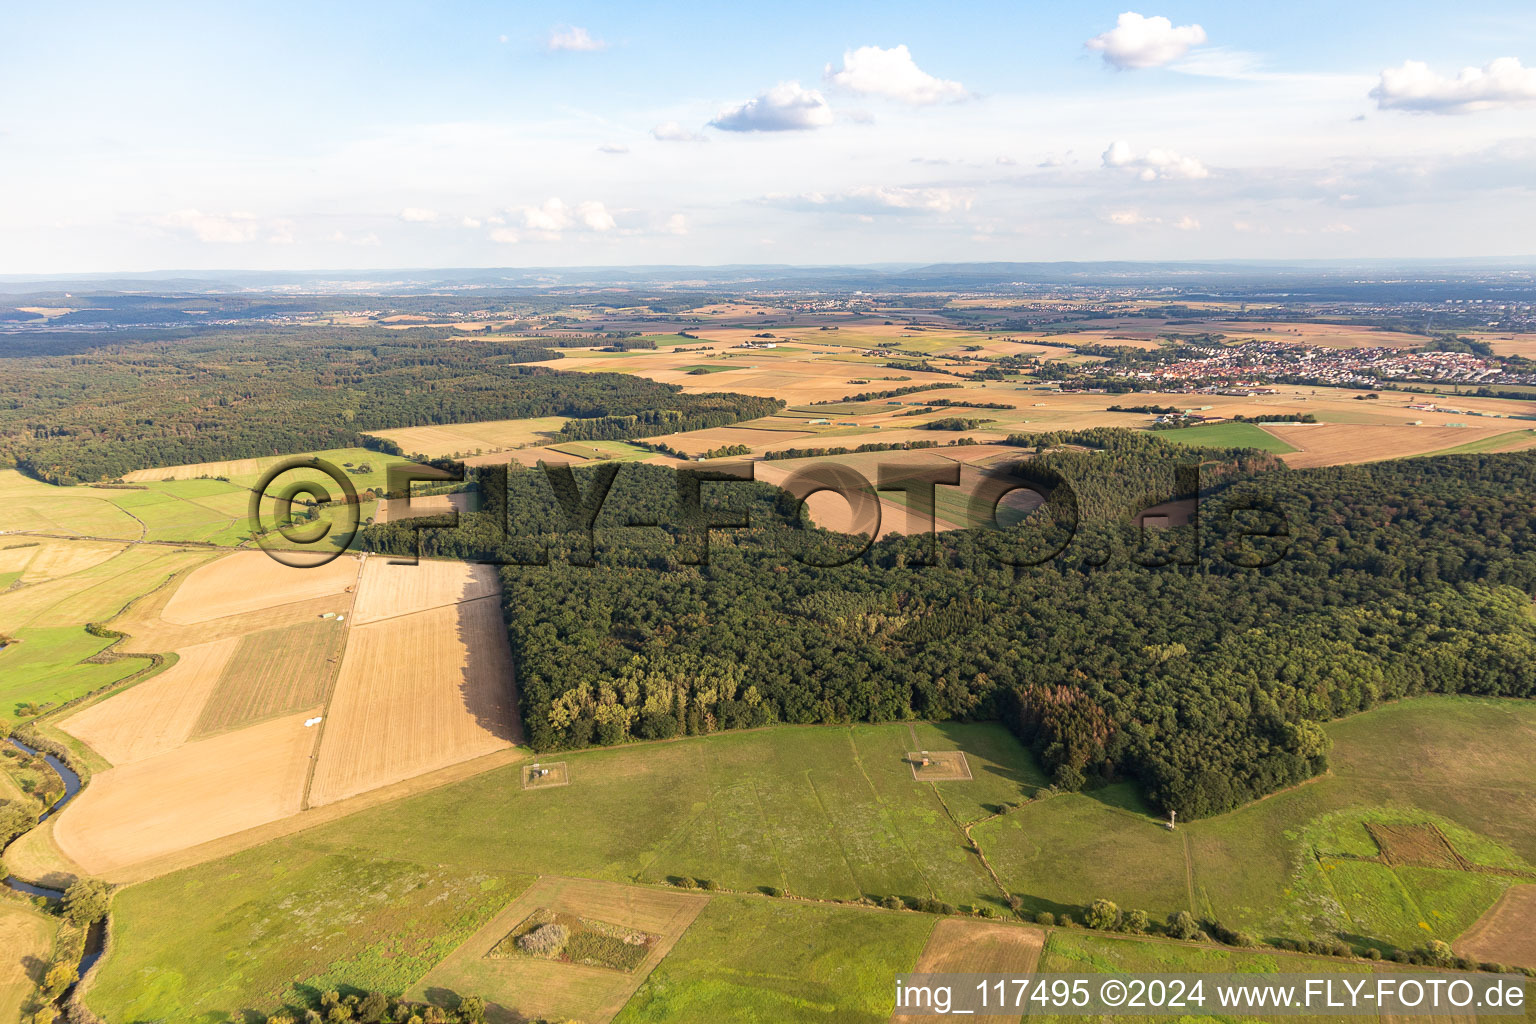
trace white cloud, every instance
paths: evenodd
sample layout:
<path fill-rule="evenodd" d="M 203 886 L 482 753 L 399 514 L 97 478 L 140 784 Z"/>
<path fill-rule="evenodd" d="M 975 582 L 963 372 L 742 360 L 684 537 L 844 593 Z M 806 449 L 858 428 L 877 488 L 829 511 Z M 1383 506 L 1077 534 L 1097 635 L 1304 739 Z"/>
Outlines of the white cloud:
<path fill-rule="evenodd" d="M 617 226 L 615 221 L 602 202 L 596 201 L 586 201 L 579 204 L 577 208 L 577 216 L 585 227 L 589 230 L 601 232 L 611 230 Z"/>
<path fill-rule="evenodd" d="M 629 148 L 621 144 L 605 144 L 598 145 L 598 151 L 606 154 L 617 155 L 628 154 Z"/>
<path fill-rule="evenodd" d="M 1102 156 L 1103 167 L 1122 170 L 1135 174 L 1141 181 L 1202 179 L 1209 176 L 1209 172 L 1199 160 L 1160 148 L 1153 148 L 1140 155 L 1135 154 L 1127 141 L 1117 140 L 1111 144 Z"/>
<path fill-rule="evenodd" d="M 948 213 L 970 209 L 974 200 L 969 190 L 929 187 L 909 187 L 864 185 L 836 193 L 809 192 L 796 195 L 770 194 L 764 198 L 768 204 L 801 211 L 825 210 L 862 215 L 898 213 Z"/>
<path fill-rule="evenodd" d="M 478 219 L 470 216 L 466 216 L 461 219 L 461 226 L 470 229 L 477 229 L 482 226 L 482 222 Z"/>
<path fill-rule="evenodd" d="M 676 121 L 669 121 L 656 125 L 651 131 L 652 137 L 658 141 L 665 142 L 707 142 L 707 137 L 699 133 L 693 132 L 684 128 Z"/>
<path fill-rule="evenodd" d="M 546 233 L 557 234 L 570 226 L 572 221 L 570 208 L 560 199 L 554 196 L 536 207 L 523 207 L 521 213 L 523 224 L 527 229 Z"/>
<path fill-rule="evenodd" d="M 1191 47 L 1206 43 L 1206 33 L 1199 24 L 1176 26 L 1164 16 L 1145 17 L 1133 11 L 1119 14 L 1115 28 L 1094 37 L 1084 44 L 1088 49 L 1100 52 L 1105 62 L 1120 69 L 1137 69 L 1163 66 L 1181 58 Z"/>
<path fill-rule="evenodd" d="M 909 104 L 922 105 L 968 99 L 969 95 L 960 82 L 940 79 L 919 69 L 905 44 L 888 49 L 870 46 L 844 51 L 842 71 L 835 71 L 830 63 L 825 68 L 825 78 L 831 84 L 858 94 L 879 96 Z"/>
<path fill-rule="evenodd" d="M 350 236 L 339 230 L 330 235 L 330 241 L 339 244 L 347 244 L 365 247 L 378 247 L 382 245 L 382 241 L 377 234 L 371 232 L 354 236 Z"/>
<path fill-rule="evenodd" d="M 491 240 L 500 244 L 518 244 L 520 240 L 518 234 L 510 228 L 496 228 L 490 232 L 489 236 Z"/>
<path fill-rule="evenodd" d="M 438 214 L 435 210 L 412 207 L 408 207 L 401 210 L 399 214 L 399 219 L 409 223 L 429 223 L 437 220 Z"/>
<path fill-rule="evenodd" d="M 1536 101 L 1536 68 L 1525 68 L 1517 57 L 1505 57 L 1494 60 L 1482 68 L 1466 67 L 1453 79 L 1434 72 L 1426 63 L 1408 60 L 1401 67 L 1382 70 L 1378 85 L 1369 93 L 1381 109 L 1395 109 L 1444 114 L 1461 114 L 1495 107 Z"/>
<path fill-rule="evenodd" d="M 603 202 L 592 200 L 583 201 L 573 208 L 557 197 L 553 197 L 536 206 L 526 206 L 517 211 L 524 229 L 534 233 L 535 237 L 547 241 L 558 240 L 563 232 L 573 229 L 581 229 L 594 232 L 607 232 L 618 226 Z M 509 229 L 505 232 L 493 232 L 492 236 L 503 234 L 517 238 Z"/>
<path fill-rule="evenodd" d="M 1187 214 L 1183 216 L 1173 225 L 1176 229 L 1186 231 L 1196 231 L 1201 229 L 1200 221 Z"/>
<path fill-rule="evenodd" d="M 689 228 L 686 216 L 679 213 L 669 217 L 663 229 L 665 233 L 676 235 L 685 235 L 689 233 Z"/>
<path fill-rule="evenodd" d="M 608 45 L 605 41 L 593 38 L 585 27 L 563 26 L 552 30 L 546 42 L 546 49 L 551 52 L 593 52 L 605 49 Z"/>
<path fill-rule="evenodd" d="M 798 82 L 790 81 L 779 84 L 757 97 L 737 106 L 723 110 L 710 124 L 717 129 L 736 132 L 802 130 L 818 128 L 832 123 L 833 115 L 831 108 L 819 91 L 804 89 Z"/>
<path fill-rule="evenodd" d="M 1150 217 L 1145 216 L 1135 209 L 1127 209 L 1127 210 L 1111 211 L 1106 218 L 1109 223 L 1121 226 L 1134 226 L 1146 224 L 1161 224 L 1160 218 Z"/>
<path fill-rule="evenodd" d="M 220 244 L 241 244 L 255 241 L 262 231 L 264 226 L 260 218 L 250 213 L 236 212 L 220 215 L 203 213 L 196 209 L 183 209 L 156 219 L 158 226 L 191 234 L 202 242 Z"/>

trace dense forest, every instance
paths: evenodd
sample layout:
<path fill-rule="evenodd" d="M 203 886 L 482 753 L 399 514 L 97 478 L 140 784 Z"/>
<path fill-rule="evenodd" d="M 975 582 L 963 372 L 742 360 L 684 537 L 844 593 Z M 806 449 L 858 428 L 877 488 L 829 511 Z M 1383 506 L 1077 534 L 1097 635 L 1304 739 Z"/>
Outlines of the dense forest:
<path fill-rule="evenodd" d="M 505 605 L 528 733 L 540 750 L 769 724 L 1001 717 L 1032 746 L 1061 786 L 1073 788 L 1116 777 L 1136 779 L 1154 804 L 1189 818 L 1219 812 L 1324 770 L 1328 747 L 1319 722 L 1425 691 L 1536 696 L 1535 523 L 1529 500 L 1536 454 L 1466 455 L 1292 472 L 1264 452 L 1193 450 L 1127 431 L 1104 429 L 1050 437 L 1012 471 L 1050 499 L 1019 526 L 868 542 L 805 527 L 787 493 L 753 482 L 691 484 L 663 468 L 640 465 L 482 472 L 482 509 L 449 533 L 396 524 L 368 528 L 370 547 L 503 561 Z M 1137 509 L 1191 493 L 1200 461 L 1198 522 L 1157 532 L 1128 525 Z M 708 532 L 707 556 L 700 522 L 742 520 L 750 526 Z"/>
<path fill-rule="evenodd" d="M 629 375 L 570 373 L 522 364 L 560 357 L 537 341 L 470 340 L 430 331 L 399 332 L 381 329 L 351 329 L 342 337 L 310 329 L 225 332 L 107 345 L 65 354 L 6 358 L 3 365 L 7 386 L 0 398 L 0 459 L 42 480 L 59 483 L 110 480 L 136 469 L 341 447 L 363 443 L 360 432 L 404 426 L 543 416 L 573 417 L 570 439 L 646 435 L 719 426 L 772 413 L 783 405 L 775 400 L 724 394 L 685 395 L 680 388 Z M 67 346 L 66 335 L 50 335 L 50 342 Z"/>

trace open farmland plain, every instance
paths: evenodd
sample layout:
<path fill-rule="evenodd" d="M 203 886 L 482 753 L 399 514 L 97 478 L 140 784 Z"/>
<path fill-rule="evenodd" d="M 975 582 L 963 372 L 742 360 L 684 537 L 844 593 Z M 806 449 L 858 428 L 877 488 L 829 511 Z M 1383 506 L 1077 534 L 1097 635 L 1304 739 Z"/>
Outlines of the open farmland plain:
<path fill-rule="evenodd" d="M 1335 935 L 1375 912 L 1368 888 L 1332 888 L 1317 866 L 1351 854 L 1377 856 L 1366 823 L 1435 824 L 1473 868 L 1430 868 L 1355 861 L 1407 895 L 1428 926 L 1371 918 L 1402 946 L 1465 932 L 1531 867 L 1536 848 L 1529 797 L 1514 798 L 1513 775 L 1531 754 L 1533 711 L 1518 701 L 1423 697 L 1329 725 L 1337 748 L 1333 774 L 1234 812 L 1167 830 L 1125 787 L 1051 796 L 1029 754 L 995 724 L 784 728 L 567 754 L 569 786 L 524 790 L 517 765 L 325 824 L 233 857 L 354 856 L 390 861 L 404 853 L 391 838 L 401 828 L 412 834 L 408 860 L 460 874 L 486 873 L 508 863 L 539 874 L 654 886 L 705 878 L 720 889 L 616 1020 L 702 1019 L 742 1000 L 767 1000 L 786 1019 L 861 1019 L 836 1013 L 889 1013 L 889 973 L 929 960 L 1028 957 L 1041 933 L 1011 924 L 1021 937 L 957 931 L 975 925 L 955 919 L 937 933 L 931 916 L 814 903 L 893 894 L 1007 911 L 1004 895 L 1019 895 L 1029 917 L 1042 909 L 1080 919 L 1086 902 L 1101 895 L 1160 919 L 1182 909 L 1270 938 Z M 798 957 L 784 942 L 776 953 L 753 939 L 770 920 L 787 929 L 869 929 L 863 945 L 825 944 L 826 968 L 884 980 L 885 995 L 855 986 L 819 1010 L 771 982 L 779 956 Z M 973 779 L 924 784 L 913 779 L 906 751 L 954 749 L 965 751 Z M 161 896 L 226 860 L 138 884 L 123 927 L 148 928 Z M 1450 787 L 1431 780 L 1415 751 L 1440 751 L 1457 773 Z M 491 969 L 463 949 L 443 969 L 458 978 Z M 1200 947 L 1151 941 L 1146 950 L 1203 962 Z M 249 887 L 246 898 L 277 909 L 290 889 Z M 1481 955 L 1518 962 L 1519 937 Z M 121 991 L 123 965 L 108 963 L 102 981 Z M 500 990 L 499 999 L 552 991 L 543 985 Z M 1001 888 L 969 846 L 966 835 L 976 839 Z M 780 889 L 803 900 L 773 901 L 760 893 Z M 884 943 L 902 935 L 894 969 Z M 1366 969 L 1333 960 L 1330 969 Z M 198 927 L 223 928 L 217 916 Z M 179 970 L 175 955 L 160 967 Z"/>
<path fill-rule="evenodd" d="M 128 651 L 175 651 L 168 668 L 120 692 L 98 696 L 57 724 L 58 735 L 101 764 L 86 792 L 47 830 L 27 836 L 26 863 L 48 866 L 50 874 L 111 874 L 301 812 L 315 783 L 318 803 L 326 803 L 509 747 L 516 735 L 516 705 L 505 635 L 496 606 L 497 581 L 489 572 L 458 563 L 388 566 L 385 559 L 339 558 L 318 569 L 289 569 L 260 552 L 238 552 L 210 562 L 204 552 L 192 552 L 200 564 L 109 620 Z M 408 685 L 393 703 L 380 703 L 369 685 L 392 678 Z M 374 626 L 355 625 L 354 600 Z"/>
<path fill-rule="evenodd" d="M 890 1020 L 892 975 L 902 971 L 1306 969 L 1359 974 L 1434 940 L 1481 959 L 1536 968 L 1528 927 L 1536 890 L 1536 704 L 1492 697 L 1421 697 L 1329 722 L 1298 739 L 1291 706 L 1265 707 L 1262 682 L 1221 705 L 1236 720 L 1273 712 L 1254 743 L 1288 754 L 1315 740 L 1330 770 L 1175 829 L 1147 797 L 1142 751 L 1207 712 L 1184 706 L 1131 721 L 1097 718 L 1142 693 L 1133 683 L 1186 665 L 1179 622 L 1109 618 L 1125 660 L 1078 671 L 1048 693 L 1063 704 L 1090 677 L 1098 706 L 1072 709 L 1108 759 L 1076 776 L 1044 740 L 1037 756 L 998 720 L 1014 713 L 987 681 L 1010 669 L 994 647 L 945 664 L 940 632 L 981 611 L 918 578 L 880 594 L 876 573 L 847 587 L 763 590 L 757 614 L 816 620 L 833 654 L 796 678 L 800 688 L 752 684 L 753 651 L 701 644 L 694 662 L 663 656 L 737 611 L 708 570 L 663 556 L 635 570 L 665 572 L 673 605 L 619 589 L 608 606 L 558 587 L 504 591 L 495 567 L 429 558 L 395 565 L 390 529 L 367 533 L 357 549 L 314 569 L 281 566 L 252 547 L 245 518 L 253 487 L 277 455 L 129 471 L 119 483 L 55 487 L 0 469 L 0 712 L 68 752 L 86 788 L 57 815 L 4 850 L 18 876 L 62 887 L 79 876 L 113 883 L 112 948 L 81 997 L 106 1022 L 299 1018 L 326 992 L 370 990 L 447 1007 L 479 994 L 491 1024 Z M 932 307 L 840 314 L 723 302 L 623 350 L 665 318 L 645 300 L 519 320 L 395 314 L 361 319 L 402 335 L 428 325 L 519 347 L 542 331 L 563 341 L 545 365 L 582 382 L 602 372 L 676 385 L 684 394 L 734 393 L 782 399 L 699 419 L 719 426 L 654 436 L 674 420 L 617 412 L 561 435 L 566 415 L 410 425 L 370 433 L 426 457 L 459 457 L 469 466 L 753 461 L 757 480 L 778 485 L 807 466 L 832 462 L 876 479 L 881 466 L 953 465 L 960 483 L 938 488 L 934 526 L 959 531 L 976 523 L 967 497 L 992 465 L 1039 456 L 1110 464 L 1156 436 L 1180 444 L 1258 449 L 1281 460 L 1246 459 L 1284 477 L 1285 469 L 1536 447 L 1536 399 L 1306 383 L 1123 391 L 1093 375 L 1107 365 L 1140 372 L 1174 336 L 1205 345 L 1208 333 L 1329 349 L 1422 349 L 1429 336 L 1365 326 L 1242 319 L 1236 302 L 1153 316 L 1153 303 L 1126 303 L 1123 317 L 1020 302 L 1040 329 L 986 330 L 936 299 Z M 314 454 L 336 462 L 377 527 L 455 510 L 477 530 L 491 504 L 462 492 L 406 500 L 379 496 L 398 458 L 359 446 Z M 1076 930 L 1094 899 L 1146 912 L 1158 931 L 1172 914 L 1243 932 L 1262 950 L 1141 937 L 1122 940 Z M 516 952 L 518 930 L 548 916 L 592 935 L 628 934 L 629 969 Z M 575 695 L 554 709 L 529 698 L 536 749 L 524 745 L 514 658 L 545 642 L 538 684 Z M 1505 557 L 1524 515 L 1500 509 L 1479 524 L 1483 557 Z M 570 642 L 569 657 L 548 654 L 547 635 L 507 625 L 522 601 L 552 600 L 539 624 Z M 905 494 L 881 494 L 879 537 L 924 529 Z M 1375 621 L 1323 620 L 1356 654 L 1380 639 Z M 1354 958 L 1288 960 L 1278 942 L 1346 943 Z M 821 493 L 807 504 L 815 523 L 845 530 L 852 516 L 837 495 Z M 1339 669 L 1367 693 L 1389 692 L 1363 662 Z M 1507 631 L 1467 676 L 1522 650 Z M 1327 719 L 1327 687 L 1292 698 Z M 847 694 L 812 693 L 826 675 L 850 682 Z M 1100 445 L 1099 426 L 1149 432 Z M 879 689 L 912 665 L 911 693 Z M 908 551 L 893 543 L 886 569 L 906 573 Z M 0 799 L 26 798 L 16 776 L 4 776 Z M 336 483 L 311 466 L 297 474 L 330 490 Z M 1172 574 L 1152 578 L 1148 594 L 1172 593 Z M 933 443 L 930 449 L 836 450 Z"/>

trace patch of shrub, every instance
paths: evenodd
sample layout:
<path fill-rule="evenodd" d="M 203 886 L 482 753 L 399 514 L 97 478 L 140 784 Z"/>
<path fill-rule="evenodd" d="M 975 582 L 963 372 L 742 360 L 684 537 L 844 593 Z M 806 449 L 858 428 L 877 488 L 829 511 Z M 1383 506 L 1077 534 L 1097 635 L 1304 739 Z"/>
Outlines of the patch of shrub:
<path fill-rule="evenodd" d="M 569 938 L 569 929 L 565 925 L 558 922 L 552 922 L 540 926 L 517 939 L 517 944 L 520 949 L 535 956 L 555 956 L 564 948 Z"/>

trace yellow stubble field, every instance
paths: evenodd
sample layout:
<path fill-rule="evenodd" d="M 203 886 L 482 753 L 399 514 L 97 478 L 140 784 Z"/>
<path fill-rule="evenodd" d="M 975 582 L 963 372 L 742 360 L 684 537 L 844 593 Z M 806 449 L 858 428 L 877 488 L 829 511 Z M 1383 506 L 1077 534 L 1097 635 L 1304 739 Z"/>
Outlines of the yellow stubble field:
<path fill-rule="evenodd" d="M 309 798 L 316 807 L 505 748 L 519 740 L 511 654 L 496 597 L 485 597 L 354 626 L 329 708 Z"/>

